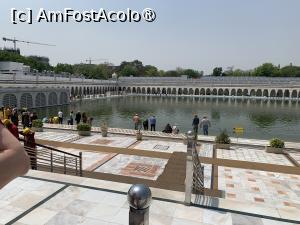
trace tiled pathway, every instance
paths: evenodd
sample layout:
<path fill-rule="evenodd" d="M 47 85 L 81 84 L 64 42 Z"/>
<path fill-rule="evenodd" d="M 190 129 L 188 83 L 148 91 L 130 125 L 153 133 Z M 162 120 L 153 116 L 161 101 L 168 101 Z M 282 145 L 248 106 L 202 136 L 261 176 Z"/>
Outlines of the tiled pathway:
<path fill-rule="evenodd" d="M 131 155 L 127 155 L 119 154 L 109 161 L 94 171 L 97 172 L 108 173 L 118 175 L 129 176 L 147 179 L 152 180 L 156 180 L 158 176 L 162 173 L 168 160 L 164 159 L 145 157 Z"/>
<path fill-rule="evenodd" d="M 55 183 L 29 179 L 23 178 L 17 178 L 2 189 L 0 191 L 0 224 L 5 224 L 23 213 L 44 199 L 58 190 L 63 187 L 63 185 Z"/>
<path fill-rule="evenodd" d="M 86 144 L 103 146 L 116 147 L 126 148 L 136 142 L 136 138 L 135 137 L 125 136 L 121 136 L 113 135 L 109 134 L 108 137 L 102 137 L 101 135 L 97 134 L 87 137 L 83 137 L 80 139 L 73 142 L 73 143 L 80 144 Z"/>
<path fill-rule="evenodd" d="M 247 161 L 252 162 L 265 163 L 283 165 L 289 166 L 293 166 L 293 164 L 289 161 L 285 155 L 281 154 L 267 153 L 263 150 L 255 149 L 247 147 L 239 147 L 233 146 L 232 145 L 231 150 L 217 149 L 217 156 L 218 158 L 235 160 Z"/>
<path fill-rule="evenodd" d="M 35 138 L 38 139 L 52 141 L 67 142 L 71 142 L 76 140 L 80 138 L 81 137 L 77 134 L 73 133 L 61 132 L 63 131 L 57 132 L 53 132 L 45 131 L 43 132 L 36 132 L 35 134 Z"/>
<path fill-rule="evenodd" d="M 44 203 L 38 206 L 34 203 L 36 207 L 29 210 L 20 218 L 13 224 L 20 225 L 77 225 L 127 225 L 129 212 L 126 194 L 119 194 L 94 188 L 75 186 L 69 184 L 69 186 L 64 185 L 64 189 L 62 189 L 54 196 L 48 196 Z M 226 212 L 222 211 L 206 209 L 170 202 L 159 200 L 152 200 L 150 208 L 150 224 L 153 225 L 255 225 L 291 225 L 292 223 L 281 222 L 277 220 L 264 219 L 259 217 Z M 36 180 L 28 178 L 19 178 L 15 181 L 19 184 L 19 188 L 24 189 L 24 185 L 30 188 L 31 184 L 35 184 Z M 40 186 L 36 193 L 43 193 L 46 187 Z M 9 189 L 2 189 L 0 194 L 7 196 Z M 57 184 L 51 182 L 39 181 L 49 186 Z M 2 213 L 0 215 L 1 222 L 7 215 Z M 31 200 L 31 195 L 29 195 L 28 200 Z M 122 184 L 115 183 L 117 186 Z M 10 219 L 15 218 L 13 215 Z M 63 184 L 59 184 L 61 187 Z M 10 199 L 8 202 L 11 203 Z"/>
<path fill-rule="evenodd" d="M 246 203 L 264 204 L 268 207 L 272 207 L 277 206 L 275 208 L 300 210 L 300 175 L 294 175 L 275 173 L 260 171 L 241 169 L 223 167 L 219 167 L 219 189 L 225 191 L 225 199 L 229 199 Z"/>

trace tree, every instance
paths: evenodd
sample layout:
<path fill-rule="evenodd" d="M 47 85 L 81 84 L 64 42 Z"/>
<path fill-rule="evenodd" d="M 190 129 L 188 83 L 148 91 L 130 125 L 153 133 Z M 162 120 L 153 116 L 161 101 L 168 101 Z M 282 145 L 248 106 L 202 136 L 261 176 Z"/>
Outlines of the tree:
<path fill-rule="evenodd" d="M 155 66 L 147 65 L 144 67 L 145 75 L 146 76 L 157 76 L 158 74 L 158 70 Z"/>
<path fill-rule="evenodd" d="M 222 76 L 222 71 L 223 71 L 222 67 L 215 67 L 213 70 L 213 74 L 211 75 L 216 76 Z"/>
<path fill-rule="evenodd" d="M 271 63 L 265 63 L 260 66 L 256 68 L 255 69 L 253 73 L 254 76 L 263 76 L 267 77 L 276 76 L 280 76 L 280 71 L 278 67 L 276 67 Z"/>

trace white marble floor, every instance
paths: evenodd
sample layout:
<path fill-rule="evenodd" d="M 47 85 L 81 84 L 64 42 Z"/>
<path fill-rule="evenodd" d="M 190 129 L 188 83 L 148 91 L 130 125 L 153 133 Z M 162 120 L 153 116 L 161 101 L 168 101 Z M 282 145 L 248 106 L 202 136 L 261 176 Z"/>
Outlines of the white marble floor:
<path fill-rule="evenodd" d="M 80 137 L 78 134 L 74 133 L 60 131 L 56 132 L 45 131 L 43 132 L 36 132 L 35 134 L 35 138 L 37 139 L 53 141 L 66 142 L 71 142 L 80 138 Z"/>
<path fill-rule="evenodd" d="M 217 158 L 228 159 L 246 161 L 252 162 L 265 163 L 283 165 L 289 166 L 293 166 L 293 164 L 289 161 L 285 155 L 281 154 L 268 153 L 263 150 L 253 148 L 232 146 L 231 149 L 232 150 L 217 149 Z"/>
<path fill-rule="evenodd" d="M 97 134 L 94 135 L 88 137 L 84 137 L 78 140 L 73 142 L 73 143 L 82 144 L 97 145 L 102 146 L 117 147 L 126 148 L 135 143 L 137 138 L 129 136 L 124 136 L 110 135 L 107 137 L 102 137 L 101 135 Z"/>
<path fill-rule="evenodd" d="M 293 175 L 261 171 L 242 169 L 219 167 L 219 189 L 225 191 L 225 198 L 230 200 L 248 203 L 262 204 L 268 207 L 276 207 L 277 209 L 292 210 L 300 210 L 300 175 Z"/>
<path fill-rule="evenodd" d="M 55 183 L 36 180 L 24 178 L 17 178 L 10 183 L 2 189 L 0 191 L 0 224 L 5 224 L 9 222 L 47 197 L 52 194 L 56 191 L 63 187 L 63 185 Z"/>
<path fill-rule="evenodd" d="M 119 175 L 136 177 L 146 179 L 152 180 L 156 180 L 163 171 L 168 160 L 164 159 L 145 157 L 131 155 L 127 155 L 119 154 L 106 163 L 95 170 L 95 172 L 109 173 L 112 174 Z"/>
<path fill-rule="evenodd" d="M 129 209 L 126 195 L 107 192 L 71 186 L 66 189 L 48 201 L 19 220 L 16 225 L 68 225 L 127 225 L 129 220 Z M 239 225 L 287 225 L 289 224 L 270 220 L 230 213 L 188 206 L 181 204 L 156 200 L 152 200 L 150 208 L 150 218 L 149 220 L 151 225 Z"/>
<path fill-rule="evenodd" d="M 186 152 L 187 147 L 186 146 L 183 142 L 166 141 L 156 140 L 144 140 L 134 146 L 134 149 L 146 150 L 151 151 L 166 152 L 170 153 L 177 152 Z"/>

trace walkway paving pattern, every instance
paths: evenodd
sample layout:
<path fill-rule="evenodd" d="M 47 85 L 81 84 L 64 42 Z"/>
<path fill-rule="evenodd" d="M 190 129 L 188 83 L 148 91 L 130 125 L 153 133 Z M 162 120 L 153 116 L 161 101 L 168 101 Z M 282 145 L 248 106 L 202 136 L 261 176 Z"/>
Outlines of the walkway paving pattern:
<path fill-rule="evenodd" d="M 218 166 L 217 170 L 218 188 L 223 194 L 212 206 L 236 210 L 269 216 L 300 221 L 300 176 L 255 170 L 224 167 Z M 100 190 L 91 190 L 87 188 L 70 186 L 38 208 L 32 211 L 20 220 L 18 224 L 42 224 L 34 220 L 35 215 L 45 215 L 44 224 L 55 224 L 59 221 L 65 221 L 61 224 L 128 224 L 128 207 L 126 201 L 126 196 L 104 192 Z M 160 158 L 101 152 L 74 148 L 58 148 L 65 151 L 75 154 L 83 151 L 83 166 L 84 170 L 117 175 L 136 177 L 152 181 L 156 181 L 163 172 L 169 160 Z M 186 152 L 186 147 L 179 135 L 172 139 L 162 139 L 163 135 L 155 132 L 139 141 L 133 136 L 119 135 L 126 133 L 136 134 L 134 130 L 114 129 L 114 134 L 110 134 L 105 138 L 98 134 L 94 134 L 89 137 L 80 137 L 76 133 L 59 131 L 55 132 L 49 131 L 35 134 L 38 139 L 65 142 L 70 142 L 78 144 L 115 147 L 156 152 L 162 152 L 171 154 L 175 152 Z M 151 214 L 152 224 L 225 224 L 234 225 L 243 224 L 274 225 L 288 224 L 260 218 L 190 207 L 188 208 L 180 204 L 166 202 L 154 201 Z M 231 150 L 216 149 L 216 158 L 289 166 L 295 166 L 284 154 L 278 154 L 266 153 L 260 145 L 264 145 L 265 141 L 256 142 L 244 139 L 243 143 L 255 145 L 247 146 L 233 146 Z M 33 203 L 24 204 L 25 208 L 17 206 L 12 212 L 2 216 L 6 205 L 10 205 L 13 201 L 9 198 L 9 203 L 5 202 L 5 193 L 15 189 L 10 190 L 7 185 L 6 189 L 0 191 L 0 225 L 5 223 L 19 214 L 26 210 L 27 204 L 29 209 Z M 212 143 L 203 143 L 199 148 L 199 156 L 212 158 L 214 150 Z M 210 188 L 212 179 L 212 165 L 204 163 L 204 182 L 206 188 Z M 54 187 L 50 185 L 40 186 L 40 191 L 49 195 L 63 186 L 54 183 Z M 297 161 L 300 162 L 300 152 L 292 151 L 288 153 Z M 21 184 L 16 186 L 22 187 L 22 182 L 26 182 L 26 178 L 20 178 L 8 185 Z M 33 183 L 31 194 L 35 193 L 35 180 L 31 180 L 27 183 Z M 104 201 L 106 195 L 116 200 Z M 289 144 L 297 147 L 297 142 Z M 64 129 L 70 129 L 66 125 Z M 48 188 L 52 189 L 47 193 Z M 17 188 L 14 193 L 18 193 Z"/>

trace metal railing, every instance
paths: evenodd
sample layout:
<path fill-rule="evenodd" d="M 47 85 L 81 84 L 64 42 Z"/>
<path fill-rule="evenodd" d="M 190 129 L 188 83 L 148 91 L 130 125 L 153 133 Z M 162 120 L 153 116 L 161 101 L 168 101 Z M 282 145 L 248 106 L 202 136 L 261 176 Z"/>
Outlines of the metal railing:
<path fill-rule="evenodd" d="M 82 176 L 82 152 L 79 152 L 79 155 L 77 155 L 56 149 L 52 147 L 40 144 L 35 144 L 35 148 L 24 145 L 24 147 L 30 158 L 31 166 L 32 169 L 44 170 L 46 171 L 74 175 L 78 176 Z M 25 139 L 18 139 L 24 144 Z"/>
<path fill-rule="evenodd" d="M 192 193 L 199 194 L 204 194 L 204 168 L 201 164 L 199 157 L 198 151 L 196 147 L 197 143 L 196 138 L 193 132 L 189 131 L 188 133 L 187 131 L 187 149 L 186 170 L 185 191 L 185 202 L 186 206 L 191 204 L 191 199 Z"/>

